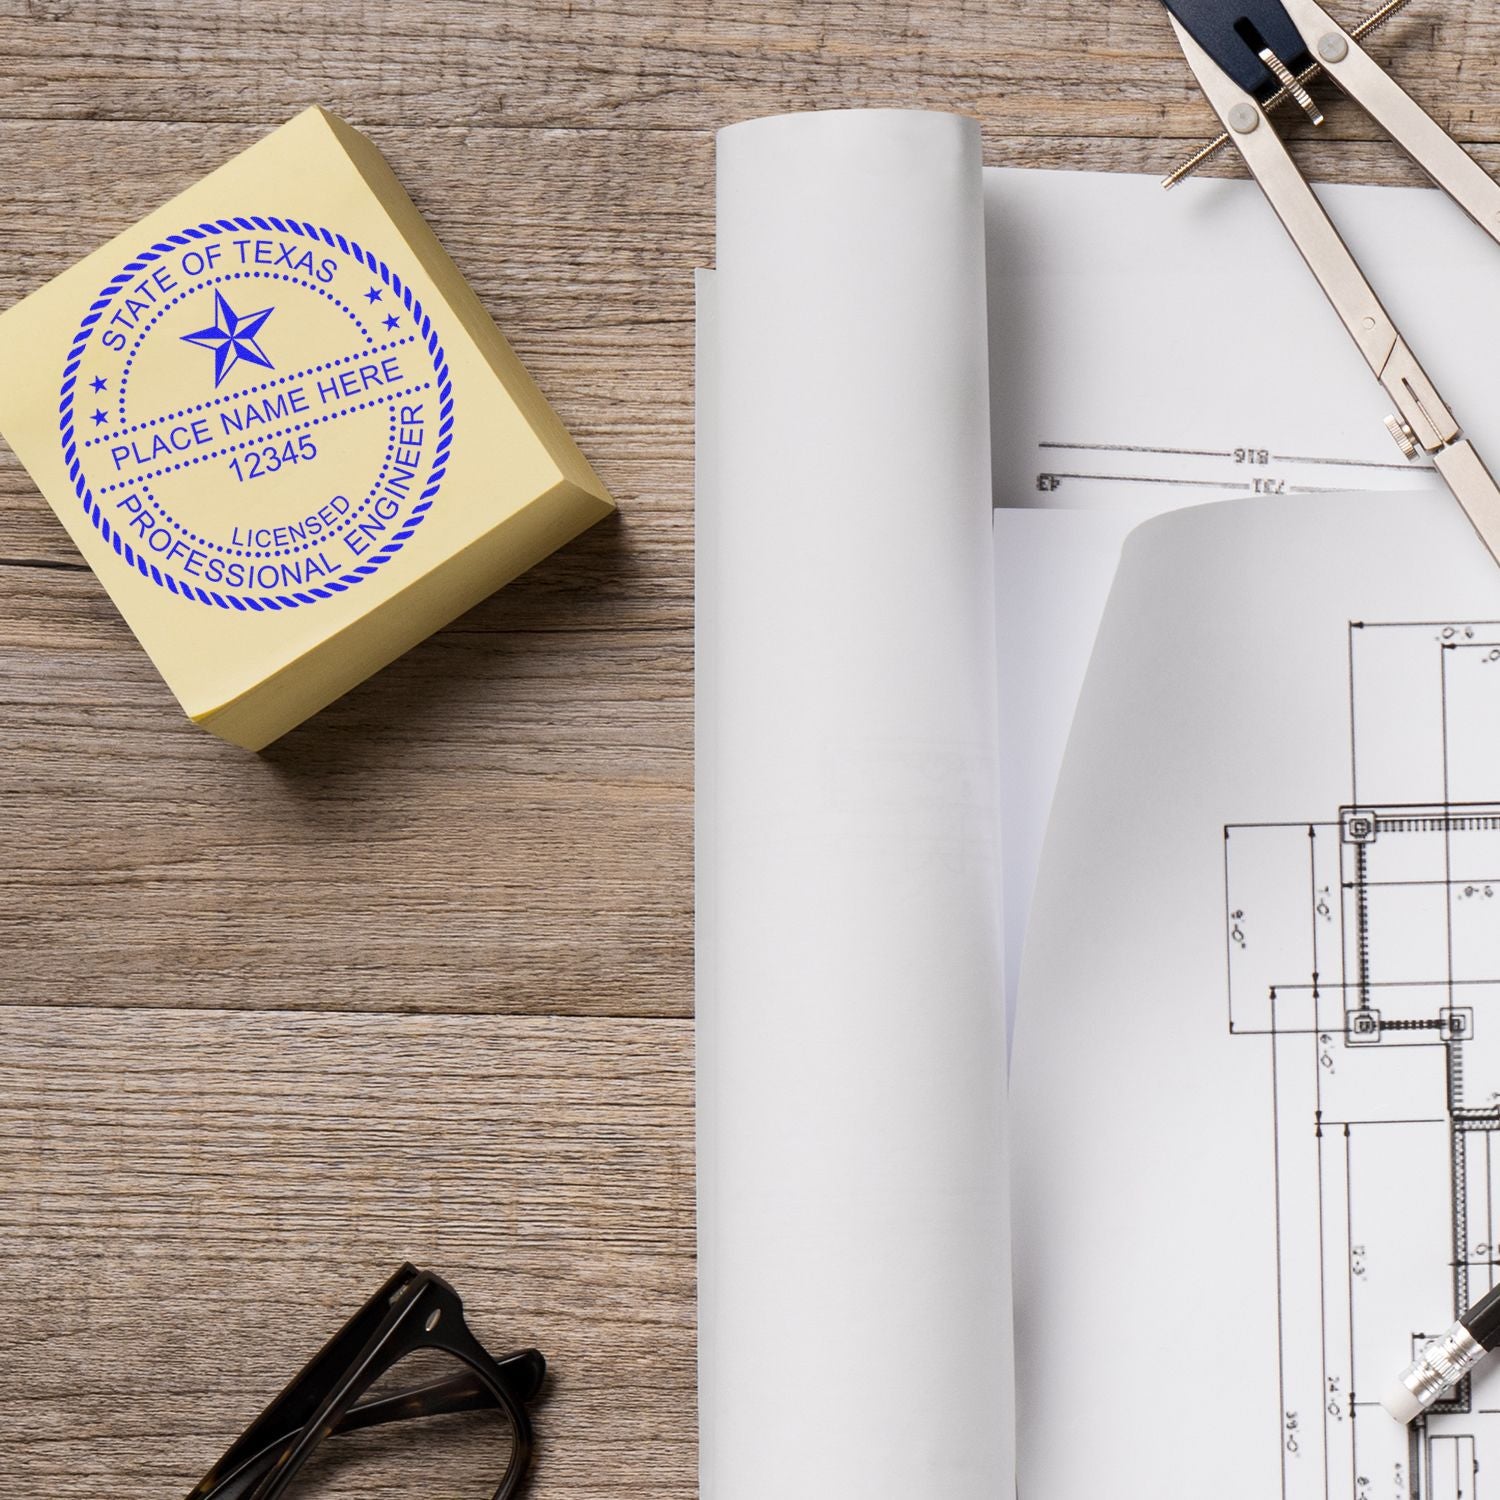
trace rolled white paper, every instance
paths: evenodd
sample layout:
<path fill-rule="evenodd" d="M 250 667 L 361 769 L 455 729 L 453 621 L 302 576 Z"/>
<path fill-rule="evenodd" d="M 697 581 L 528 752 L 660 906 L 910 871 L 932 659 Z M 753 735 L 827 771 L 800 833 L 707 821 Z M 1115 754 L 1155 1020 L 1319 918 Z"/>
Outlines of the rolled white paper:
<path fill-rule="evenodd" d="M 860 111 L 780 117 L 733 126 L 719 135 L 718 271 L 704 280 L 700 347 L 698 1016 L 701 1483 L 705 1500 L 993 1500 L 1013 1491 L 1010 1296 L 1004 1119 L 1004 1050 L 984 256 L 979 135 L 974 122 L 935 113 Z"/>

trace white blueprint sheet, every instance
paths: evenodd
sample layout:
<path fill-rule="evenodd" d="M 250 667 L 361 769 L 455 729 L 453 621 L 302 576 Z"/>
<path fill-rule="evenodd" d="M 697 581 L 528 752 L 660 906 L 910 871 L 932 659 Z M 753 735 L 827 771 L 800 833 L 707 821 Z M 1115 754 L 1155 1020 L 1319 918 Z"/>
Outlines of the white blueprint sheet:
<path fill-rule="evenodd" d="M 1119 545 L 1135 520 L 1230 493 L 1310 495 L 1325 491 L 1440 487 L 1430 466 L 1407 464 L 1384 429 L 1385 399 L 1261 194 L 1250 181 L 1192 180 L 1168 194 L 1145 176 L 994 169 L 985 172 L 996 566 L 1001 681 L 1003 846 L 1008 970 L 1011 1002 L 1053 784 Z M 1483 454 L 1500 464 L 1500 250 L 1435 190 L 1333 186 L 1319 191 L 1397 323 Z"/>
<path fill-rule="evenodd" d="M 1021 1500 L 1091 1500 L 1100 1495 L 1195 1500 L 1476 1500 L 1500 1462 L 1500 1368 L 1485 1368 L 1415 1428 L 1398 1427 L 1378 1402 L 1422 1335 L 1435 1335 L 1495 1283 L 1500 1251 L 1500 572 L 1444 495 L 1259 498 L 1180 511 L 1147 524 L 1129 538 L 1062 772 L 1029 934 L 1011 1079 Z"/>
<path fill-rule="evenodd" d="M 1205 181 L 1166 195 L 1141 178 L 980 170 L 972 122 L 877 110 L 759 124 L 721 141 L 719 268 L 701 284 L 698 916 L 700 1405 L 703 1494 L 718 1500 L 756 1493 L 766 1450 L 788 1459 L 783 1491 L 817 1500 L 927 1493 L 984 1500 L 1010 1491 L 1006 1134 L 999 995 L 1012 999 L 1043 832 L 1083 675 L 1125 534 L 1139 518 L 1234 491 L 1247 498 L 1232 524 L 1163 521 L 1099 663 L 1044 880 L 1015 1063 L 1023 1144 L 1016 1234 L 1024 1500 L 1213 1496 L 1218 1500 L 1415 1500 L 1467 1500 L 1468 1432 L 1408 1459 L 1323 1437 L 1319 1382 L 1362 1380 L 1387 1358 L 1321 1360 L 1348 1329 L 1301 1316 L 1317 1293 L 1378 1269 L 1326 1240 L 1307 1257 L 1306 1155 L 1287 1188 L 1300 1276 L 1277 1307 L 1275 1132 L 1305 1125 L 1302 1095 L 1267 1113 L 1268 1040 L 1228 1036 L 1223 883 L 1222 824 L 1320 820 L 1337 831 L 1352 793 L 1342 658 L 1350 608 L 1462 610 L 1483 619 L 1495 576 L 1446 496 L 1361 506 L 1320 492 L 1433 483 L 1396 454 L 1377 389 L 1255 189 Z M 1500 252 L 1433 194 L 1343 189 L 1328 196 L 1397 319 L 1483 450 L 1500 455 L 1500 382 L 1478 328 L 1500 330 Z M 1404 1351 L 1391 1331 L 1445 1312 L 1423 1244 L 1398 1270 L 1427 1300 L 1386 1297 L 1347 1321 Z M 1218 1358 L 1195 1321 L 1213 1276 L 1243 1279 L 1232 1347 Z M 866 1378 L 896 1348 L 909 1381 L 899 1425 Z M 812 1361 L 806 1401 L 761 1403 L 799 1349 Z M 1429 1035 L 1453 1018 L 1396 1009 L 1391 1036 Z M 1080 1321 L 1104 1302 L 1113 1321 L 1105 1346 Z M 1307 959 L 1289 938 L 1272 968 L 1300 974 Z M 1275 887 L 1283 868 L 1274 852 L 1249 875 Z M 1474 1175 L 1473 1213 L 1489 1210 L 1488 1176 Z M 1343 978 L 1316 1026 L 1342 1016 Z"/>

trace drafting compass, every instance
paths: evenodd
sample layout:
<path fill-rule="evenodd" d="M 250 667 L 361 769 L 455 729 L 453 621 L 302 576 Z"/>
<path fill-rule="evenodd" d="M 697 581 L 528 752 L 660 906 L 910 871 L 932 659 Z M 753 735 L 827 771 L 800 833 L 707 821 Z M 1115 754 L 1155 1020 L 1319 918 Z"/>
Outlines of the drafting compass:
<path fill-rule="evenodd" d="M 1356 28 L 1347 32 L 1314 0 L 1164 0 L 1188 63 L 1225 128 L 1224 135 L 1165 180 L 1172 187 L 1227 142 L 1233 142 L 1396 410 L 1385 423 L 1408 460 L 1426 452 L 1494 557 L 1500 563 L 1500 488 L 1406 343 L 1275 130 L 1269 113 L 1285 100 L 1294 100 L 1316 125 L 1324 119 L 1306 84 L 1324 75 L 1364 109 L 1481 228 L 1500 244 L 1500 185 L 1360 47 L 1359 40 L 1408 2 L 1393 0 Z"/>

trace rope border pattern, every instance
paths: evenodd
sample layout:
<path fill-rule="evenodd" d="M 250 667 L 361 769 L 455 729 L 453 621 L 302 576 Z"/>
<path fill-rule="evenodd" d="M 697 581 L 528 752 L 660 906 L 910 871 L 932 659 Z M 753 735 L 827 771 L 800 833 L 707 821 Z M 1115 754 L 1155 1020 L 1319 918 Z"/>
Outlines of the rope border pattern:
<path fill-rule="evenodd" d="M 256 612 L 286 610 L 330 598 L 363 581 L 400 550 L 430 510 L 445 473 L 452 441 L 454 405 L 449 367 L 435 328 L 409 286 L 378 257 L 350 239 L 308 222 L 257 216 L 207 221 L 157 242 L 121 269 L 91 305 L 68 352 L 63 375 L 59 413 L 64 458 L 77 495 L 93 524 L 116 554 L 145 577 L 174 594 L 220 608 Z M 258 229 L 292 234 L 337 249 L 371 271 L 393 292 L 412 317 L 433 361 L 439 400 L 438 439 L 429 481 L 402 529 L 373 556 L 341 577 L 301 591 L 274 595 L 242 595 L 222 593 L 181 582 L 138 553 L 110 522 L 92 493 L 82 467 L 74 427 L 74 390 L 86 345 L 103 312 L 123 286 L 164 255 L 193 242 L 222 233 Z"/>

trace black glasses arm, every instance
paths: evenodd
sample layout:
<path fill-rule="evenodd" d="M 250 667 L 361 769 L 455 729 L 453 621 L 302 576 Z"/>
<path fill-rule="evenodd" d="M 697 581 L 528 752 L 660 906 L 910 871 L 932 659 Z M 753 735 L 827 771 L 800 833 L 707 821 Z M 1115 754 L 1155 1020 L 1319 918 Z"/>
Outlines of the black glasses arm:
<path fill-rule="evenodd" d="M 495 1496 L 510 1496 L 529 1462 L 531 1433 L 525 1406 L 539 1395 L 547 1367 L 540 1352 L 529 1348 L 496 1361 L 479 1345 L 463 1320 L 461 1299 L 442 1279 L 408 1265 L 401 1267 L 308 1364 L 194 1489 L 187 1500 L 276 1500 L 321 1438 L 396 1421 L 499 1407 L 507 1414 L 516 1432 L 512 1458 Z M 469 1367 L 464 1373 L 392 1394 L 359 1400 L 362 1392 L 404 1355 L 423 1347 L 447 1352 Z"/>

